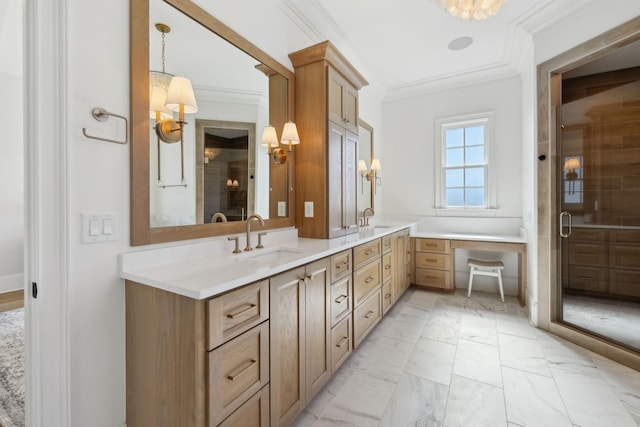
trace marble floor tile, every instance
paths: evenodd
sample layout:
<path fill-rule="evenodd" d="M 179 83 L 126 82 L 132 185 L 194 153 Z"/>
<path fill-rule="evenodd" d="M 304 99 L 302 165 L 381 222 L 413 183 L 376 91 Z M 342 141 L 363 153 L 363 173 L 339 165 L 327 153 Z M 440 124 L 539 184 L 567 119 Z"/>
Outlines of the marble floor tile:
<path fill-rule="evenodd" d="M 444 422 L 444 427 L 498 427 L 507 425 L 504 397 L 502 388 L 482 383 L 472 380 L 454 375 L 451 382 Z"/>
<path fill-rule="evenodd" d="M 498 345 L 498 341 L 495 317 L 489 318 L 480 318 L 464 314 L 463 314 L 461 319 L 460 328 L 458 334 L 459 338 L 492 345 Z"/>
<path fill-rule="evenodd" d="M 430 292 L 411 287 L 347 360 L 295 421 L 295 427 L 350 426 L 358 427 L 451 426 L 504 426 L 517 427 L 538 426 L 610 427 L 640 426 L 640 373 L 597 355 L 547 332 L 530 327 L 525 313 L 514 297 L 504 304 L 495 301 L 497 295 L 477 293 L 471 302 L 460 289 L 452 294 Z"/>
<path fill-rule="evenodd" d="M 376 327 L 375 334 L 398 340 L 410 342 L 415 344 L 420 336 L 423 328 L 427 321 L 427 317 L 422 318 L 398 313 L 392 317 L 388 317 Z"/>
<path fill-rule="evenodd" d="M 361 373 L 354 373 L 345 384 L 340 391 L 324 411 L 319 421 L 321 426 L 323 422 L 346 421 L 358 426 L 363 425 L 378 425 L 380 420 L 395 389 L 397 384 Z"/>
<path fill-rule="evenodd" d="M 393 394 L 380 422 L 380 426 L 391 427 L 405 426 L 438 427 L 443 423 L 449 387 L 412 375 L 403 374 Z"/>
<path fill-rule="evenodd" d="M 439 383 L 445 385 L 449 385 L 450 381 L 456 353 L 456 346 L 442 342 L 421 338 L 418 342 L 405 368 L 406 373 Z"/>
<path fill-rule="evenodd" d="M 572 422 L 582 427 L 610 426 L 623 427 L 636 427 L 638 426 L 608 383 L 602 378 L 551 368 L 552 374 Z"/>
<path fill-rule="evenodd" d="M 537 339 L 531 339 L 507 334 L 499 333 L 499 343 L 500 359 L 502 366 L 509 367 L 549 377 L 551 377 L 547 362 Z"/>
<path fill-rule="evenodd" d="M 347 375 L 350 371 L 353 375 L 357 373 L 364 374 L 391 382 L 396 383 L 399 379 L 414 349 L 415 344 L 405 341 L 393 339 L 380 334 L 376 335 L 372 334 L 366 338 L 347 360 L 340 369 L 340 371 L 344 370 Z M 384 319 L 385 322 L 391 319 Z"/>
<path fill-rule="evenodd" d="M 422 330 L 421 337 L 453 344 L 457 343 L 460 326 L 460 320 L 455 318 L 435 314 L 431 314 Z"/>
<path fill-rule="evenodd" d="M 459 339 L 454 363 L 453 374 L 470 379 L 500 387 L 502 387 L 502 381 L 499 352 L 498 347 L 477 342 Z"/>
<path fill-rule="evenodd" d="M 507 419 L 511 422 L 519 425 L 535 427 L 535 426 L 546 427 L 550 426 L 557 427 L 571 427 L 572 425 L 555 383 L 552 378 L 518 370 L 503 366 L 502 372 L 506 405 Z"/>

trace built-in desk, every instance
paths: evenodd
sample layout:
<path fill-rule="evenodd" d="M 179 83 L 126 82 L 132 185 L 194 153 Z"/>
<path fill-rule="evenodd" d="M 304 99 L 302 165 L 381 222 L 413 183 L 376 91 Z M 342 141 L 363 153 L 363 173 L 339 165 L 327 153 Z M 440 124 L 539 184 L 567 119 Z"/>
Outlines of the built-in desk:
<path fill-rule="evenodd" d="M 454 253 L 456 249 L 474 250 L 496 252 L 512 252 L 518 254 L 519 301 L 521 306 L 525 306 L 525 299 L 527 283 L 527 264 L 526 241 L 523 237 L 515 235 L 492 235 L 470 234 L 442 233 L 430 232 L 414 232 L 411 237 L 419 239 L 437 239 L 443 241 L 442 249 L 433 250 L 435 255 L 439 251 L 445 255 L 444 261 L 434 268 L 445 274 L 449 275 L 451 284 L 453 283 L 453 272 L 455 272 Z M 434 260 L 439 258 L 433 256 Z M 453 284 L 450 289 L 453 290 Z M 417 243 L 414 247 L 418 247 Z"/>

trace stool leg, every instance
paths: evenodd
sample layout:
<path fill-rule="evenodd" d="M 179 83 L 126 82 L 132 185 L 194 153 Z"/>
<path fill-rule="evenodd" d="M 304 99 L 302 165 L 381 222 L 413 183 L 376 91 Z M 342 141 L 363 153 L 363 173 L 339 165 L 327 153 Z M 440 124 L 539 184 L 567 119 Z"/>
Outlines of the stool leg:
<path fill-rule="evenodd" d="M 472 284 L 474 272 L 475 270 L 473 266 L 472 268 L 471 266 L 469 275 L 468 292 L 468 298 L 470 297 L 472 288 Z"/>
<path fill-rule="evenodd" d="M 504 298 L 503 285 L 501 275 L 501 270 L 499 269 L 497 270 L 498 276 L 497 274 L 498 280 L 499 288 L 501 299 L 501 300 L 504 304 Z"/>

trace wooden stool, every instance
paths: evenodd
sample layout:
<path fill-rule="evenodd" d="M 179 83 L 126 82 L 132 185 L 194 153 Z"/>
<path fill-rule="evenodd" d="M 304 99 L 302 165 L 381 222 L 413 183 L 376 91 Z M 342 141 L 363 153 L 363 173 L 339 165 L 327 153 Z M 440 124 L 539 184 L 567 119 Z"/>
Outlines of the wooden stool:
<path fill-rule="evenodd" d="M 473 259 L 468 259 L 468 266 L 470 267 L 470 271 L 468 289 L 468 298 L 471 294 L 473 277 L 477 275 L 494 277 L 498 277 L 498 282 L 501 299 L 504 303 L 504 295 L 501 275 L 501 271 L 504 267 L 503 261 L 485 261 Z"/>

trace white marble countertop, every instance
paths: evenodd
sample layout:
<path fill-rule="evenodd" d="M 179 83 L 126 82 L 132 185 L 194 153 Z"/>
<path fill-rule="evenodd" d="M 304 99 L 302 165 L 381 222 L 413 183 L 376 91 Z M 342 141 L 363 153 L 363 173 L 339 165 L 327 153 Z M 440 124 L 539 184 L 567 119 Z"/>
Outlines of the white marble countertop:
<path fill-rule="evenodd" d="M 508 243 L 526 243 L 526 239 L 519 235 L 482 234 L 476 233 L 447 233 L 423 231 L 413 231 L 411 234 L 412 237 L 445 239 L 458 240 L 465 240 Z"/>
<path fill-rule="evenodd" d="M 362 227 L 361 231 L 341 238 L 327 239 L 319 239 L 297 238 L 297 230 L 286 230 L 280 233 L 270 231 L 264 239 L 265 248 L 233 255 L 228 248 L 233 248 L 233 243 L 224 241 L 178 246 L 120 254 L 120 277 L 126 279 L 196 299 L 205 299 L 279 273 L 311 262 L 412 226 L 410 222 L 396 222 Z"/>

